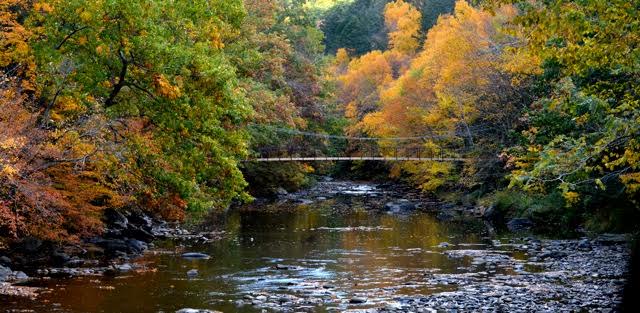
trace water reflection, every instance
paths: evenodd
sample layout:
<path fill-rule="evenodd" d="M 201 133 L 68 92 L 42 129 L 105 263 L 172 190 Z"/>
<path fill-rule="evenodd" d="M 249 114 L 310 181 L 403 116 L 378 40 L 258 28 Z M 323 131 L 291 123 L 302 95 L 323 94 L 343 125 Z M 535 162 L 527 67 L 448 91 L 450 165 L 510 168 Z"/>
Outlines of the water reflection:
<path fill-rule="evenodd" d="M 451 289 L 456 287 L 423 284 L 420 277 L 430 273 L 456 273 L 470 261 L 463 258 L 448 259 L 437 246 L 441 242 L 473 244 L 481 242 L 480 236 L 454 225 L 442 224 L 427 214 L 417 213 L 403 216 L 374 213 L 358 210 L 347 214 L 334 211 L 330 200 L 320 205 L 283 209 L 274 208 L 264 211 L 232 212 L 226 218 L 224 225 L 227 235 L 226 239 L 211 244 L 187 247 L 188 251 L 205 252 L 213 257 L 208 260 L 185 260 L 174 254 L 145 255 L 139 262 L 147 262 L 158 271 L 113 278 L 82 278 L 41 281 L 37 283 L 53 290 L 35 302 L 18 299 L 0 299 L 0 309 L 16 308 L 40 311 L 81 312 L 171 312 L 184 307 L 192 307 L 242 312 L 260 311 L 250 305 L 238 306 L 233 302 L 252 292 L 268 292 L 274 294 L 305 294 L 324 298 L 330 292 L 331 297 L 349 297 L 361 294 L 381 300 L 390 300 L 399 295 L 422 294 Z M 194 279 L 189 279 L 185 273 L 191 269 L 197 269 L 200 274 Z M 165 249 L 179 249 L 169 242 L 161 245 Z"/>

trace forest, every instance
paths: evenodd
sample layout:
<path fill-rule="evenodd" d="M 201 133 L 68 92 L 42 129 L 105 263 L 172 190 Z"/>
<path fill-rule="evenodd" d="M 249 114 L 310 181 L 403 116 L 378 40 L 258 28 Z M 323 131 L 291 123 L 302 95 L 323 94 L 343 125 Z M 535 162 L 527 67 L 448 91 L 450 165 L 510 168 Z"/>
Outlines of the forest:
<path fill-rule="evenodd" d="M 26 236 L 54 242 L 74 242 L 102 232 L 104 210 L 138 208 L 168 221 L 179 221 L 274 193 L 279 187 L 291 191 L 313 184 L 315 174 L 336 172 L 336 167 L 366 174 L 368 167 L 433 196 L 467 205 L 493 206 L 508 216 L 524 216 L 542 221 L 551 229 L 566 225 L 583 226 L 593 231 L 636 230 L 640 204 L 640 38 L 639 1 L 553 1 L 495 0 L 479 1 L 367 0 L 337 1 L 265 0 L 128 1 L 110 0 L 0 0 L 0 237 L 0 249 Z M 326 164 L 298 162 L 267 164 L 244 162 L 263 148 L 287 145 L 280 129 L 340 136 L 383 138 L 452 134 L 445 142 L 423 141 L 423 150 L 464 148 L 468 160 L 462 163 L 424 162 Z M 295 143 L 310 149 L 328 144 L 320 139 Z"/>

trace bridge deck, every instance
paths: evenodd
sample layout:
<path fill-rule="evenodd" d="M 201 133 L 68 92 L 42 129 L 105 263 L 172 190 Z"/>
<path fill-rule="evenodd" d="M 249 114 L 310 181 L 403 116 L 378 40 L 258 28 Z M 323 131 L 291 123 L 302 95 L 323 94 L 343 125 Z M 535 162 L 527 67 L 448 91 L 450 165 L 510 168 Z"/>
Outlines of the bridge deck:
<path fill-rule="evenodd" d="M 294 161 L 332 161 L 355 160 L 382 161 L 428 161 L 451 162 L 463 162 L 469 160 L 465 158 L 449 158 L 445 157 L 439 158 L 411 157 L 382 157 L 354 156 L 352 157 L 297 157 L 265 158 L 261 158 L 249 159 L 245 161 L 262 162 Z"/>

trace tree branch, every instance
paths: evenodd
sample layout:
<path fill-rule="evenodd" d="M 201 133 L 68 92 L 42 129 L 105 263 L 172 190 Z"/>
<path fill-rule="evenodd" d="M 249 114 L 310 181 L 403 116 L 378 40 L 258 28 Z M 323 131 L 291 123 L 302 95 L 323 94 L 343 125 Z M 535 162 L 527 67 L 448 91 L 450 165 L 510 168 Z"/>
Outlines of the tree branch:
<path fill-rule="evenodd" d="M 55 47 L 55 50 L 59 50 L 67 40 L 69 40 L 72 36 L 78 32 L 91 27 L 88 26 L 84 26 L 73 30 L 72 32 L 65 36 L 61 42 Z"/>
<path fill-rule="evenodd" d="M 125 85 L 125 79 L 129 63 L 123 54 L 122 50 L 119 50 L 119 57 L 121 61 L 122 65 L 117 84 L 114 87 L 109 96 L 105 102 L 105 107 L 109 107 L 115 104 L 115 99 L 118 94 Z"/>

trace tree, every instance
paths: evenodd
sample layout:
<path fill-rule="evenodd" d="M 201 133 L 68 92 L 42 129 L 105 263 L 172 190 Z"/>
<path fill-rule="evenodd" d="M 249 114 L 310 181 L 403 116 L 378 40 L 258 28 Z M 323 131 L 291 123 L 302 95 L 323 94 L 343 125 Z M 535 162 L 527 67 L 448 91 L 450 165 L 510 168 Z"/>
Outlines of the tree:
<path fill-rule="evenodd" d="M 401 53 L 406 54 L 411 54 L 415 52 L 419 45 L 419 38 L 421 25 L 420 24 L 421 15 L 419 11 L 409 4 L 401 0 L 386 4 L 384 12 L 385 24 L 388 30 L 389 46 L 390 50 L 396 50 Z"/>
<path fill-rule="evenodd" d="M 386 51 L 372 51 L 360 57 L 351 58 L 347 66 L 348 54 L 345 49 L 341 49 L 333 69 L 338 75 L 337 79 L 339 91 L 338 98 L 344 107 L 345 115 L 350 121 L 352 125 L 348 131 L 353 135 L 363 130 L 362 120 L 366 115 L 379 109 L 381 91 L 407 70 L 410 60 L 414 57 L 418 42 L 420 13 L 415 10 L 412 6 L 402 1 L 387 4 L 385 11 L 385 22 L 388 26 L 393 48 Z"/>
<path fill-rule="evenodd" d="M 323 14 L 321 27 L 325 35 L 326 52 L 334 54 L 339 48 L 345 48 L 355 56 L 360 56 L 368 52 L 376 50 L 385 50 L 388 44 L 387 29 L 385 22 L 384 11 L 387 5 L 394 2 L 390 0 L 356 0 L 352 1 L 340 2 Z M 422 18 L 418 23 L 421 32 L 425 33 L 436 23 L 439 16 L 453 12 L 455 0 L 407 0 L 406 3 L 411 5 L 421 14 Z M 423 37 L 418 40 L 422 42 Z"/>
<path fill-rule="evenodd" d="M 332 131 L 335 118 L 326 102 L 325 59 L 323 54 L 322 33 L 316 28 L 316 21 L 302 1 L 270 1 L 252 0 L 244 2 L 249 14 L 242 25 L 242 29 L 227 47 L 227 51 L 233 56 L 232 60 L 238 68 L 242 86 L 248 91 L 247 96 L 256 111 L 252 123 L 248 129 L 251 136 L 251 150 L 256 154 L 268 151 L 286 151 L 295 148 L 309 151 L 322 149 L 325 143 L 320 140 L 305 140 L 283 133 L 281 129 L 321 132 Z M 313 169 L 310 165 L 299 163 L 278 164 L 244 163 L 243 172 L 250 184 L 249 191 L 255 195 L 263 195 L 276 191 L 280 186 L 291 190 L 299 188 L 309 181 L 307 174 Z"/>
<path fill-rule="evenodd" d="M 516 121 L 521 108 L 518 104 L 520 90 L 512 83 L 511 76 L 503 70 L 504 50 L 517 42 L 516 38 L 501 33 L 498 28 L 515 15 L 514 9 L 507 7 L 498 10 L 496 15 L 474 8 L 465 2 L 461 1 L 456 4 L 454 15 L 442 17 L 427 35 L 424 47 L 400 77 L 380 90 L 380 108 L 375 112 L 371 112 L 362 119 L 361 127 L 373 136 L 384 137 L 430 136 L 435 139 L 426 141 L 420 148 L 426 153 L 454 154 L 461 149 L 471 150 L 480 159 L 495 159 L 495 155 L 507 144 L 507 136 Z M 453 175 L 454 167 L 440 164 L 410 164 L 402 167 L 413 174 L 414 181 L 428 190 L 434 190 L 447 182 L 447 175 L 470 186 L 486 181 L 487 175 L 495 174 L 496 163 L 487 169 L 487 161 L 466 164 L 468 181 Z"/>
<path fill-rule="evenodd" d="M 556 189 L 561 190 L 568 206 L 607 206 L 625 198 L 618 196 L 624 191 L 629 199 L 637 199 L 640 183 L 638 161 L 640 155 L 638 113 L 638 86 L 640 51 L 638 47 L 638 1 L 559 1 L 550 3 L 517 3 L 524 9 L 512 28 L 527 34 L 527 45 L 518 49 L 518 53 L 533 55 L 541 60 L 541 72 L 538 77 L 541 93 L 526 117 L 529 125 L 524 134 L 528 145 L 512 153 L 515 166 L 512 177 L 512 185 L 539 192 L 551 192 Z M 603 196 L 607 196 L 609 200 L 592 203 Z"/>
<path fill-rule="evenodd" d="M 42 73 L 39 80 L 44 104 L 43 123 L 59 129 L 86 116 L 103 115 L 110 120 L 140 118 L 146 123 L 145 130 L 151 130 L 147 135 L 131 134 L 126 148 L 137 151 L 137 165 L 146 169 L 147 181 L 153 181 L 153 193 L 160 197 L 172 197 L 174 193 L 186 200 L 190 209 L 199 210 L 224 206 L 233 198 L 242 194 L 243 180 L 236 162 L 246 154 L 246 136 L 242 130 L 242 123 L 250 111 L 237 84 L 235 72 L 223 50 L 225 35 L 238 27 L 244 15 L 241 1 L 201 1 L 186 3 L 155 1 L 98 1 L 88 4 L 83 1 L 49 1 L 46 9 L 32 15 L 30 24 L 41 31 L 40 39 L 33 43 L 34 54 Z M 64 104 L 68 98 L 74 105 Z"/>

